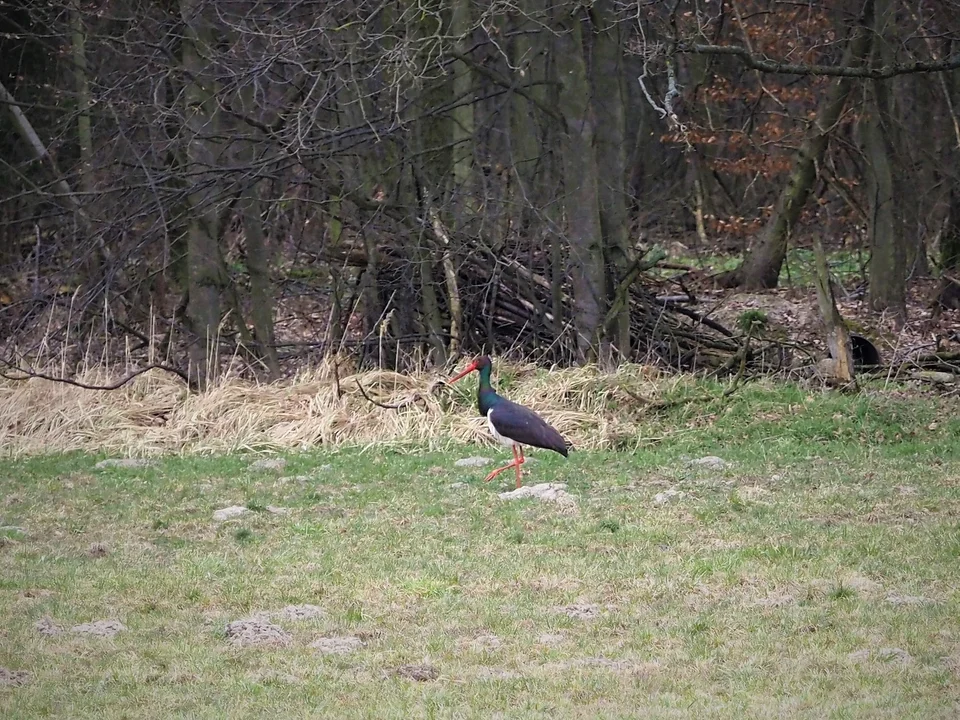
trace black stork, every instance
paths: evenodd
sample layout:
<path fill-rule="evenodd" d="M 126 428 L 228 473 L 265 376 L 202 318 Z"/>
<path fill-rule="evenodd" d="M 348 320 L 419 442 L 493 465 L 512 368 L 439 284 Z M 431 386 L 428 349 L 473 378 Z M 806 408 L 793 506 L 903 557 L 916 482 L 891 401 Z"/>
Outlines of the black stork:
<path fill-rule="evenodd" d="M 478 404 L 480 413 L 487 418 L 489 430 L 495 439 L 505 446 L 513 447 L 514 461 L 491 472 L 484 480 L 488 482 L 502 472 L 512 467 L 516 469 L 516 487 L 521 488 L 521 466 L 525 461 L 522 444 L 552 450 L 568 457 L 567 443 L 560 433 L 533 411 L 498 395 L 491 385 L 492 362 L 488 356 L 480 356 L 448 382 L 452 384 L 474 371 L 479 371 Z"/>

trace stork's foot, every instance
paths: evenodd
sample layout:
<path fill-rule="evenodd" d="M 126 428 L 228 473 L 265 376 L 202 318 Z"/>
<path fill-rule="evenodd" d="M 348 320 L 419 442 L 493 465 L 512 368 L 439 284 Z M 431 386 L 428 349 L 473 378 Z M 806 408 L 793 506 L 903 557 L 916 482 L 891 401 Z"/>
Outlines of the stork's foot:
<path fill-rule="evenodd" d="M 515 445 L 513 449 L 514 453 L 514 461 L 489 473 L 484 480 L 486 483 L 490 481 L 502 472 L 513 467 L 516 471 L 516 487 L 520 488 L 522 484 L 521 477 L 522 475 L 521 466 L 525 461 L 522 451 Z"/>

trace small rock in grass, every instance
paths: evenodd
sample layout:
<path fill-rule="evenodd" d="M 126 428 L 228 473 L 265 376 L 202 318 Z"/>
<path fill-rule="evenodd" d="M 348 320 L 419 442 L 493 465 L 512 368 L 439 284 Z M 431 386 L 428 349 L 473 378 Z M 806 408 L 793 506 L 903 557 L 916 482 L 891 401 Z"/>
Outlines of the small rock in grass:
<path fill-rule="evenodd" d="M 92 558 L 99 558 L 106 557 L 109 553 L 109 549 L 105 544 L 98 542 L 94 542 L 87 548 L 87 555 Z"/>
<path fill-rule="evenodd" d="M 133 469 L 149 467 L 153 465 L 154 461 L 143 458 L 119 458 L 117 459 L 105 459 L 95 464 L 94 469 L 101 469 L 115 467 Z"/>
<path fill-rule="evenodd" d="M 399 667 L 393 670 L 392 674 L 408 679 L 422 682 L 434 680 L 439 677 L 439 669 L 434 666 L 427 664 L 407 664 Z"/>
<path fill-rule="evenodd" d="M 221 522 L 236 517 L 238 517 L 248 512 L 248 508 L 243 506 L 235 505 L 218 510 L 213 513 L 213 520 Z"/>
<path fill-rule="evenodd" d="M 895 606 L 920 606 L 928 604 L 932 602 L 930 599 L 923 596 L 918 596 L 895 594 L 891 594 L 886 597 L 886 602 Z"/>
<path fill-rule="evenodd" d="M 288 620 L 308 620 L 323 617 L 325 614 L 324 610 L 318 606 L 310 604 L 302 604 L 298 605 L 289 605 L 276 612 L 275 616 L 281 619 Z"/>
<path fill-rule="evenodd" d="M 322 654 L 347 654 L 360 649 L 364 646 L 363 640 L 355 636 L 334 636 L 319 638 L 310 644 L 310 647 L 318 651 Z"/>
<path fill-rule="evenodd" d="M 11 670 L 0 666 L 0 687 L 19 687 L 27 683 L 30 679 L 30 673 L 25 671 Z"/>
<path fill-rule="evenodd" d="M 522 487 L 511 491 L 499 493 L 500 500 L 509 500 L 529 498 L 535 498 L 547 502 L 551 502 L 575 507 L 576 499 L 564 490 L 568 486 L 564 483 L 540 483 L 535 485 Z"/>
<path fill-rule="evenodd" d="M 717 456 L 707 456 L 692 460 L 691 459 L 690 464 L 705 467 L 712 470 L 720 470 L 726 468 L 729 464 L 728 462 Z"/>
<path fill-rule="evenodd" d="M 265 458 L 252 463 L 249 467 L 250 470 L 259 471 L 280 471 L 284 469 L 287 463 L 286 459 L 280 458 Z"/>
<path fill-rule="evenodd" d="M 454 464 L 457 467 L 481 467 L 493 462 L 490 458 L 475 456 L 469 457 L 457 460 Z"/>
<path fill-rule="evenodd" d="M 260 646 L 284 646 L 290 642 L 290 636 L 280 627 L 261 618 L 251 618 L 234 621 L 226 625 L 226 636 L 230 642 L 241 647 Z"/>
<path fill-rule="evenodd" d="M 72 627 L 71 632 L 101 637 L 111 638 L 121 632 L 127 629 L 120 621 L 111 619 L 81 624 Z"/>
<path fill-rule="evenodd" d="M 597 604 L 577 603 L 572 605 L 555 607 L 554 611 L 565 615 L 573 619 L 582 620 L 593 619 L 599 616 L 600 608 Z"/>
<path fill-rule="evenodd" d="M 876 653 L 878 658 L 885 661 L 896 661 L 902 663 L 907 663 L 912 662 L 913 658 L 906 650 L 898 647 L 891 648 L 880 648 Z"/>
<path fill-rule="evenodd" d="M 673 502 L 682 499 L 684 495 L 684 493 L 675 489 L 670 489 L 656 494 L 653 501 L 655 506 L 662 506 Z"/>
<path fill-rule="evenodd" d="M 63 631 L 62 627 L 58 624 L 49 616 L 44 616 L 34 624 L 34 628 L 42 635 L 49 636 L 53 636 L 60 635 Z"/>

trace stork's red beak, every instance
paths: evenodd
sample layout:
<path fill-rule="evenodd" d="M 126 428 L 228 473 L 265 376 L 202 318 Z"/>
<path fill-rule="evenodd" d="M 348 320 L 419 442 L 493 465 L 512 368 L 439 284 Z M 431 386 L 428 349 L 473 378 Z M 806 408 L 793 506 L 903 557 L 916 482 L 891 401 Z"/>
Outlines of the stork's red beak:
<path fill-rule="evenodd" d="M 452 384 L 456 382 L 477 369 L 477 362 L 475 361 L 469 365 L 461 372 L 446 382 Z"/>

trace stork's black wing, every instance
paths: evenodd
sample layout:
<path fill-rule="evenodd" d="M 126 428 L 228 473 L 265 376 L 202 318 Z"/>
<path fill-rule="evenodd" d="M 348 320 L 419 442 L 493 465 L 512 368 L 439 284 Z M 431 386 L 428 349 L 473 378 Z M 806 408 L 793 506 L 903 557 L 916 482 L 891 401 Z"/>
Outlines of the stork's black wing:
<path fill-rule="evenodd" d="M 567 443 L 557 430 L 551 426 L 532 410 L 500 397 L 490 412 L 489 417 L 498 433 L 521 444 L 552 450 L 566 456 L 568 455 Z"/>

